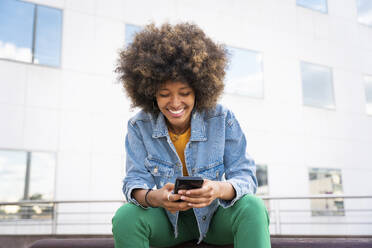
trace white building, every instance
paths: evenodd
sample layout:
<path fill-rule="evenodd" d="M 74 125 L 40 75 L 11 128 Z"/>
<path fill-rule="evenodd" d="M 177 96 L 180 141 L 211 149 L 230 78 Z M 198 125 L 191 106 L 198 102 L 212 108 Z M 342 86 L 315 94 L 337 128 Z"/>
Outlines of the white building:
<path fill-rule="evenodd" d="M 127 121 L 134 113 L 114 73 L 118 50 L 130 41 L 133 31 L 151 22 L 158 25 L 166 21 L 173 23 L 188 21 L 198 24 L 214 40 L 227 45 L 231 52 L 231 64 L 226 82 L 226 92 L 221 102 L 234 111 L 247 137 L 248 147 L 247 151 L 261 167 L 263 175 L 267 177 L 267 185 L 263 185 L 263 192 L 270 195 L 308 195 L 321 188 L 321 184 L 309 182 L 319 178 L 326 182 L 326 193 L 339 193 L 347 195 L 372 195 L 372 0 L 249 0 L 160 0 L 156 1 L 144 0 L 32 0 L 28 1 L 0 0 L 0 201 L 17 201 L 23 199 L 70 200 L 95 200 L 124 199 L 121 191 L 125 162 L 124 141 Z M 340 216 L 331 216 L 337 204 L 331 199 L 332 211 L 323 211 L 324 216 L 318 216 L 311 207 L 325 204 L 310 204 L 309 200 L 281 202 L 280 209 L 307 210 L 296 214 L 304 221 L 330 224 L 308 225 L 294 224 L 293 213 L 284 213 L 281 218 L 293 223 L 281 227 L 281 234 L 372 234 L 372 212 L 363 212 L 363 218 L 353 216 L 352 209 L 372 209 L 372 199 L 346 199 L 337 207 L 344 210 Z M 106 225 L 60 225 L 56 233 L 111 233 L 110 214 L 102 216 L 91 214 L 83 220 L 90 222 L 106 222 Z M 20 225 L 11 225 L 19 207 L 9 206 L 0 208 L 0 233 L 36 233 L 50 230 L 49 226 L 38 225 L 29 230 Z M 109 204 L 61 205 L 59 218 L 68 221 L 71 216 L 61 214 L 67 211 L 80 212 L 114 211 L 119 205 Z M 348 225 L 340 223 L 362 220 L 368 224 Z M 33 220 L 24 220 L 20 223 L 30 224 Z M 34 213 L 43 213 L 42 209 L 34 209 Z M 333 181 L 322 179 L 331 176 Z"/>

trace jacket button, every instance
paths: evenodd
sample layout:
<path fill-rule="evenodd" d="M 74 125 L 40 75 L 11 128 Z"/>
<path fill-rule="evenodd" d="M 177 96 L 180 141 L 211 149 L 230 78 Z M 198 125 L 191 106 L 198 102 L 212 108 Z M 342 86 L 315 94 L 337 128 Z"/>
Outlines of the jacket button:
<path fill-rule="evenodd" d="M 206 220 L 206 216 L 203 216 L 202 219 L 204 222 Z"/>

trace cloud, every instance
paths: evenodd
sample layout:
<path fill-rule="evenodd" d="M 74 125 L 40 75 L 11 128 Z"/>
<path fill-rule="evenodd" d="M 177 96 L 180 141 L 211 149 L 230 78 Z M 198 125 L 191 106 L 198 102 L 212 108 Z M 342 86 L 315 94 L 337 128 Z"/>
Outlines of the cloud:
<path fill-rule="evenodd" d="M 372 13 L 368 14 L 364 13 L 360 15 L 359 14 L 358 20 L 359 22 L 367 25 L 372 26 Z"/>
<path fill-rule="evenodd" d="M 31 62 L 32 57 L 32 53 L 30 48 L 27 48 L 17 47 L 15 44 L 7 42 L 4 42 L 0 40 L 0 57 L 3 58 L 15 60 L 25 62 Z"/>

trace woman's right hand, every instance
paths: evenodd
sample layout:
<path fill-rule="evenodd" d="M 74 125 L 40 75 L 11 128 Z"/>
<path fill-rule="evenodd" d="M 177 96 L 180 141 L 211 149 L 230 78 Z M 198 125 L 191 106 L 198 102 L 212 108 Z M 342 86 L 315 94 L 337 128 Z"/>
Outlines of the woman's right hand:
<path fill-rule="evenodd" d="M 161 189 L 155 190 L 150 192 L 147 197 L 151 204 L 152 205 L 158 207 L 162 207 L 174 214 L 175 212 L 180 211 L 185 211 L 190 209 L 192 207 L 188 206 L 188 203 L 183 201 L 177 202 L 181 197 L 181 195 L 177 194 L 173 194 L 174 186 L 174 184 L 170 183 L 166 183 Z"/>

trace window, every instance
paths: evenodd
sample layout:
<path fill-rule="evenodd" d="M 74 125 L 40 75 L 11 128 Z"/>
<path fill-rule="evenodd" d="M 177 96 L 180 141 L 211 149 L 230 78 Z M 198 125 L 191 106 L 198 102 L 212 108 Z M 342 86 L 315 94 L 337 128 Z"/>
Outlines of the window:
<path fill-rule="evenodd" d="M 257 164 L 256 167 L 256 175 L 258 182 L 257 195 L 268 195 L 269 193 L 268 178 L 267 165 L 263 165 Z"/>
<path fill-rule="evenodd" d="M 302 89 L 303 95 L 303 103 L 310 106 L 334 109 L 335 107 L 333 91 L 332 77 L 332 73 L 331 69 L 327 67 L 304 62 L 301 62 Z"/>
<path fill-rule="evenodd" d="M 357 4 L 358 20 L 359 23 L 370 26 L 372 27 L 372 1 L 370 0 L 357 0 Z"/>
<path fill-rule="evenodd" d="M 327 13 L 328 11 L 327 4 L 327 0 L 296 0 L 296 4 L 299 6 L 300 6 L 314 10 L 324 13 Z"/>
<path fill-rule="evenodd" d="M 310 168 L 309 172 L 310 188 L 310 194 L 314 195 L 323 194 L 343 194 L 342 184 L 341 169 L 314 168 Z M 344 216 L 344 203 L 343 198 L 334 198 L 332 199 L 317 199 L 311 200 L 311 208 L 313 216 Z"/>
<path fill-rule="evenodd" d="M 53 200 L 54 184 L 55 156 L 53 153 L 39 152 L 32 152 L 9 150 L 0 150 L 0 202 L 13 202 L 23 200 Z M 6 206 L 0 207 L 0 219 L 35 218 L 51 218 L 52 207 L 49 205 L 40 205 L 30 206 L 25 205 L 21 206 Z"/>
<path fill-rule="evenodd" d="M 366 104 L 366 111 L 368 115 L 372 115 L 372 76 L 364 76 L 365 86 Z"/>
<path fill-rule="evenodd" d="M 267 165 L 256 164 L 256 175 L 258 183 L 258 185 L 256 194 L 259 196 L 269 195 L 268 176 L 268 174 Z M 270 212 L 270 200 L 264 200 L 264 203 L 269 212 Z"/>
<path fill-rule="evenodd" d="M 125 43 L 126 45 L 130 44 L 133 40 L 136 33 L 142 30 L 142 27 L 140 26 L 130 24 L 126 24 L 125 27 Z"/>
<path fill-rule="evenodd" d="M 57 67 L 60 66 L 62 20 L 62 11 L 58 9 L 41 6 L 25 2 L 14 0 L 0 0 L 0 58 L 13 60 L 30 63 L 39 64 Z"/>
<path fill-rule="evenodd" d="M 225 93 L 237 94 L 252 97 L 259 98 L 263 98 L 264 95 L 263 90 L 263 81 L 262 58 L 262 54 L 258 52 L 242 49 L 230 47 L 227 48 L 231 56 L 231 62 L 227 71 L 226 78 Z"/>

